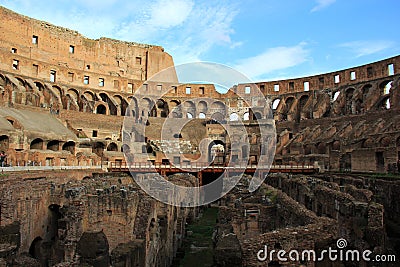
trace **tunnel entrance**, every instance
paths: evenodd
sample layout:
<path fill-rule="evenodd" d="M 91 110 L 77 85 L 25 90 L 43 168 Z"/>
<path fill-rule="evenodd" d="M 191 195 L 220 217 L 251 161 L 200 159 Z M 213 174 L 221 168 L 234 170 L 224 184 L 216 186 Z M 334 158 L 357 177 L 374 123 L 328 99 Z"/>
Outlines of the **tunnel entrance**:
<path fill-rule="evenodd" d="M 46 241 L 55 241 L 58 236 L 58 232 L 59 224 L 58 226 L 59 221 L 62 217 L 62 215 L 60 211 L 60 206 L 56 204 L 53 204 L 49 206 L 49 219 L 47 229 L 46 237 Z"/>
<path fill-rule="evenodd" d="M 60 211 L 60 206 L 56 204 L 53 204 L 48 207 L 48 216 L 46 228 L 43 230 L 45 231 L 42 236 L 36 237 L 32 242 L 30 246 L 29 251 L 30 256 L 40 261 L 41 266 L 49 266 L 55 263 L 61 262 L 63 258 L 63 254 L 57 249 L 57 245 L 59 226 L 59 220 L 63 217 Z"/>
<path fill-rule="evenodd" d="M 43 239 L 39 236 L 40 237 L 36 237 L 32 242 L 29 249 L 29 254 L 34 258 L 39 260 L 41 257 L 41 244 L 42 246 Z"/>
<path fill-rule="evenodd" d="M 209 189 L 205 191 L 204 198 L 205 202 L 209 202 L 215 199 L 219 199 L 221 195 L 221 193 L 223 189 L 223 181 L 222 176 L 220 180 L 219 178 L 220 176 L 225 174 L 219 173 L 203 173 L 202 176 L 202 180 L 203 186 L 207 185 Z"/>

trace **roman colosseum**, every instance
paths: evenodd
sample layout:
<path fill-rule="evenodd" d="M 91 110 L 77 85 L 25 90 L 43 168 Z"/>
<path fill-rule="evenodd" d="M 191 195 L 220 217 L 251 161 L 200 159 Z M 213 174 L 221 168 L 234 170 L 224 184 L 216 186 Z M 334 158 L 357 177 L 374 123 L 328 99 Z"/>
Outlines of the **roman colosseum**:
<path fill-rule="evenodd" d="M 319 252 L 330 247 L 336 247 L 338 239 L 347 240 L 347 248 L 372 251 L 372 255 L 385 255 L 394 259 L 400 252 L 400 183 L 398 179 L 400 170 L 400 55 L 365 65 L 314 76 L 286 80 L 232 84 L 228 92 L 220 93 L 213 84 L 181 84 L 173 71 L 166 81 L 147 81 L 161 71 L 174 66 L 173 58 L 162 47 L 103 38 L 91 40 L 74 31 L 30 18 L 0 7 L 0 151 L 6 156 L 1 160 L 0 213 L 0 266 L 178 266 L 184 254 L 192 253 L 185 248 L 193 232 L 190 227 L 198 221 L 209 207 L 176 207 L 159 202 L 146 194 L 132 179 L 133 174 L 127 168 L 128 164 L 154 165 L 166 179 L 182 186 L 200 186 L 212 183 L 227 164 L 246 164 L 250 166 L 236 187 L 224 197 L 211 205 L 218 210 L 213 227 L 212 261 L 215 266 L 280 266 L 288 263 L 276 257 L 261 262 L 256 253 L 266 245 L 277 250 L 309 249 Z M 256 165 L 270 147 L 275 150 L 270 173 L 261 173 L 265 181 L 257 191 L 251 193 L 246 186 L 251 179 L 251 166 Z M 211 168 L 184 172 L 172 167 L 188 165 L 202 157 L 201 144 L 204 139 L 213 140 L 205 152 L 206 159 L 211 159 Z M 164 122 L 171 118 L 186 118 L 191 120 L 181 131 L 173 132 L 173 139 L 164 140 L 160 133 Z M 335 262 L 295 259 L 294 266 L 376 266 L 369 262 L 339 261 Z M 232 121 L 241 121 L 246 129 L 248 145 L 236 147 L 237 137 L 228 134 L 224 125 Z M 127 117 L 136 122 L 145 120 L 146 135 L 126 133 L 124 123 Z M 248 105 L 246 98 L 253 99 L 261 90 L 266 106 Z M 276 135 L 264 136 L 260 131 L 261 122 L 276 130 Z M 176 156 L 169 160 L 166 154 L 172 150 L 177 150 Z M 393 260 L 381 266 L 397 266 Z M 148 94 L 136 94 L 140 87 Z M 166 91 L 160 98 L 155 97 L 159 91 Z"/>

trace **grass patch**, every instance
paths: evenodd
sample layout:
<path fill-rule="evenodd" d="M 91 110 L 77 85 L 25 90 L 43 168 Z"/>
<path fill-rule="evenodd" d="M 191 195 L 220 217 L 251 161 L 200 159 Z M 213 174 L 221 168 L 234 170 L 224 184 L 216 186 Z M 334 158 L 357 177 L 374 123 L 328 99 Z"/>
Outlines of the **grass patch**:
<path fill-rule="evenodd" d="M 187 227 L 187 230 L 192 232 L 192 234 L 186 238 L 183 244 L 185 248 L 185 255 L 178 266 L 183 267 L 202 267 L 213 266 L 213 252 L 212 235 L 215 226 L 218 213 L 218 208 L 207 208 L 204 212 L 202 217 L 198 220 L 192 224 Z"/>

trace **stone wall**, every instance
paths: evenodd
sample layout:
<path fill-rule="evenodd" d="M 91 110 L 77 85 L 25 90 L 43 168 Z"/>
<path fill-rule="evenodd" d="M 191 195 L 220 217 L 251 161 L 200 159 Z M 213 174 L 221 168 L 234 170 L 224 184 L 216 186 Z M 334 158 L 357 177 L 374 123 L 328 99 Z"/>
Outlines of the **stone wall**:
<path fill-rule="evenodd" d="M 55 81 L 73 86 L 82 86 L 117 92 L 122 91 L 131 93 L 145 80 L 165 68 L 173 66 L 172 56 L 165 53 L 163 47 L 115 40 L 104 38 L 93 40 L 87 38 L 75 31 L 64 28 L 23 16 L 1 7 L 0 11 L 2 35 L 0 41 L 1 46 L 0 55 L 0 68 L 21 75 L 50 81 L 51 70 L 56 72 Z M 18 68 L 13 67 L 13 60 L 19 60 Z M 87 84 L 83 83 L 85 76 L 89 77 Z M 103 79 L 103 85 L 100 85 L 99 79 Z"/>
<path fill-rule="evenodd" d="M 185 231 L 185 225 L 197 216 L 197 209 L 176 208 L 156 201 L 141 190 L 129 175 L 101 173 L 94 174 L 87 172 L 83 176 L 80 172 L 74 173 L 69 171 L 56 174 L 26 174 L 22 176 L 12 176 L 4 178 L 1 189 L 1 246 L 5 248 L 1 255 L 2 261 L 17 266 L 27 253 L 43 265 L 88 263 L 93 266 L 138 266 L 168 266 L 181 244 Z M 194 177 L 182 175 L 170 178 L 184 184 L 197 183 Z"/>

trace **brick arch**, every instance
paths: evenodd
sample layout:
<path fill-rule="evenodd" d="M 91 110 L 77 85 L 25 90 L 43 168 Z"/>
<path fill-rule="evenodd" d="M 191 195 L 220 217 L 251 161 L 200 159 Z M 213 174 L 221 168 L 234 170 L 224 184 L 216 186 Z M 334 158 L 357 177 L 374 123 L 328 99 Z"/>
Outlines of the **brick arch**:
<path fill-rule="evenodd" d="M 158 115 L 159 113 L 159 117 L 164 117 L 164 118 L 168 117 L 169 113 L 169 106 L 167 101 L 163 99 L 157 99 L 156 105 L 157 113 Z"/>
<path fill-rule="evenodd" d="M 197 109 L 198 115 L 199 117 L 200 113 L 202 113 L 206 115 L 208 112 L 208 103 L 206 101 L 202 100 L 197 103 Z"/>
<path fill-rule="evenodd" d="M 45 87 L 44 83 L 41 81 L 34 81 L 33 84 L 35 84 L 36 88 L 37 91 L 41 94 L 42 94 Z M 35 89 L 34 87 L 33 89 Z"/>
<path fill-rule="evenodd" d="M 14 76 L 14 77 L 19 83 L 19 85 L 23 87 L 24 88 L 25 88 L 26 82 L 24 79 L 18 76 Z"/>
<path fill-rule="evenodd" d="M 94 107 L 94 113 L 98 114 L 109 115 L 109 111 L 108 106 L 106 103 L 102 102 L 97 102 Z"/>
<path fill-rule="evenodd" d="M 112 151 L 117 152 L 119 151 L 118 146 L 115 142 L 110 142 L 112 143 L 109 143 L 107 147 L 107 151 Z"/>
<path fill-rule="evenodd" d="M 137 119 L 139 115 L 139 113 L 138 100 L 133 96 L 129 96 L 128 99 L 129 104 L 127 108 L 126 113 L 127 116 L 131 116 Z"/>
<path fill-rule="evenodd" d="M 311 110 L 309 105 L 307 105 L 309 102 L 310 98 L 309 94 L 303 94 L 299 97 L 298 108 L 299 118 L 300 120 L 305 119 L 309 119 L 313 116 L 311 114 L 312 110 Z"/>
<path fill-rule="evenodd" d="M 58 97 L 60 98 L 65 95 L 64 91 L 65 90 L 60 87 L 61 86 L 56 85 L 53 85 L 52 87 L 55 91 L 53 92 L 57 93 Z"/>
<path fill-rule="evenodd" d="M 4 86 L 6 83 L 6 77 L 0 73 L 0 86 Z"/>
<path fill-rule="evenodd" d="M 218 101 L 215 101 L 211 104 L 210 113 L 211 118 L 215 118 L 213 119 L 219 118 L 216 120 L 220 121 L 222 116 L 224 121 L 226 118 L 227 110 L 227 106 L 222 101 L 216 100 Z"/>
<path fill-rule="evenodd" d="M 194 102 L 190 100 L 186 100 L 182 103 L 183 109 L 183 116 L 187 118 L 195 118 L 196 116 L 196 106 Z"/>
<path fill-rule="evenodd" d="M 89 90 L 85 90 L 82 95 L 84 95 L 85 98 L 89 101 L 95 101 L 96 99 L 96 95 L 93 91 Z"/>
<path fill-rule="evenodd" d="M 354 87 L 350 87 L 346 89 L 345 88 L 344 96 L 345 100 L 344 109 L 344 114 L 353 114 L 354 112 L 353 107 L 354 109 L 353 104 L 354 104 L 353 99 L 356 92 L 356 90 Z"/>
<path fill-rule="evenodd" d="M 282 98 L 277 97 L 279 98 L 274 98 L 271 102 L 271 106 L 272 110 L 278 110 L 279 106 L 283 103 L 281 99 Z"/>
<path fill-rule="evenodd" d="M 99 99 L 100 97 L 100 100 L 107 104 L 109 112 L 108 114 L 111 115 L 118 115 L 117 104 L 114 100 L 114 99 L 110 97 L 110 95 L 106 92 L 102 91 L 97 94 L 96 94 Z"/>
<path fill-rule="evenodd" d="M 170 113 L 170 117 L 177 118 L 182 118 L 182 112 L 181 101 L 176 99 L 173 99 L 169 101 Z"/>
<path fill-rule="evenodd" d="M 34 149 L 43 150 L 44 142 L 44 140 L 40 138 L 37 138 L 33 139 L 30 143 L 30 149 Z"/>
<path fill-rule="evenodd" d="M 154 117 L 158 116 L 157 115 L 157 111 L 153 100 L 147 97 L 143 97 L 145 98 L 140 99 L 138 108 L 139 114 L 139 118 Z"/>
<path fill-rule="evenodd" d="M 72 97 L 77 101 L 79 99 L 80 93 L 77 89 L 73 88 L 69 88 L 66 93 L 66 95 L 68 94 Z"/>
<path fill-rule="evenodd" d="M 285 101 L 281 104 L 283 105 L 281 111 L 281 115 L 283 120 L 287 120 L 289 119 L 288 114 L 289 116 L 289 113 L 293 107 L 294 104 L 296 100 L 295 96 L 291 95 L 289 96 L 288 96 L 282 101 Z"/>
<path fill-rule="evenodd" d="M 121 116 L 125 116 L 129 105 L 128 102 L 123 96 L 117 94 L 113 96 L 115 102 L 119 105 L 118 108 L 118 112 Z"/>
<path fill-rule="evenodd" d="M 380 109 L 391 109 L 392 107 L 392 103 L 390 95 L 386 95 L 382 97 L 377 104 L 377 108 Z"/>
<path fill-rule="evenodd" d="M 383 136 L 385 137 L 380 138 L 379 142 L 380 146 L 385 147 L 390 147 L 388 146 L 392 143 L 392 139 L 388 136 Z"/>
<path fill-rule="evenodd" d="M 373 148 L 375 145 L 375 141 L 373 139 L 369 138 L 368 138 L 364 140 L 361 145 L 362 148 Z"/>
<path fill-rule="evenodd" d="M 381 95 L 386 95 L 391 93 L 389 92 L 393 89 L 393 85 L 394 81 L 391 79 L 385 79 L 385 80 L 379 83 L 379 90 L 380 88 Z"/>

